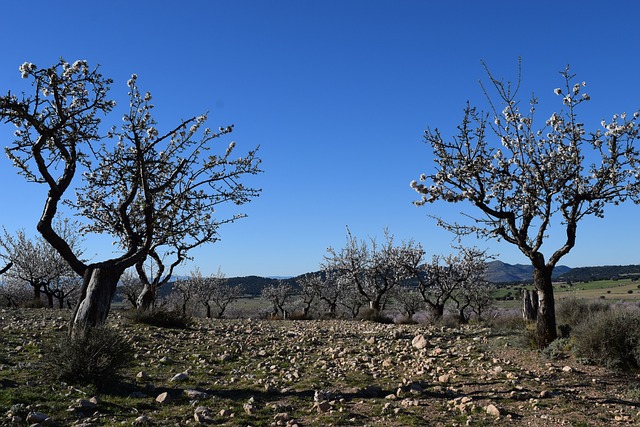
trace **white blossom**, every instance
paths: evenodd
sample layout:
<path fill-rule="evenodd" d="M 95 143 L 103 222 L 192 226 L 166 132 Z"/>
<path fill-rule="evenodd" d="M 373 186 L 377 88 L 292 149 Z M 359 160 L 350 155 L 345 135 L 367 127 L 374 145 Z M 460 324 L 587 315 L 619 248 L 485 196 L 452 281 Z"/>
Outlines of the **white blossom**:
<path fill-rule="evenodd" d="M 19 71 L 21 72 L 21 77 L 23 78 L 27 78 L 30 72 L 34 71 L 36 68 L 35 64 L 29 62 L 25 62 L 19 67 Z"/>

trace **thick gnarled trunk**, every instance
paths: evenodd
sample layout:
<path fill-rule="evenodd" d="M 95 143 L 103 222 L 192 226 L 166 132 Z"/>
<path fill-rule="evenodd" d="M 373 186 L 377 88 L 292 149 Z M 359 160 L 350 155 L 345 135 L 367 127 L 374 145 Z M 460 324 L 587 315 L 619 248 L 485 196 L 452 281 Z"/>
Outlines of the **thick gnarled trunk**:
<path fill-rule="evenodd" d="M 536 323 L 536 335 L 538 347 L 542 349 L 546 347 L 557 338 L 554 295 L 551 275 L 554 267 L 541 267 L 534 266 L 534 284 L 537 292 L 538 300 L 538 307 Z"/>
<path fill-rule="evenodd" d="M 110 308 L 112 300 L 115 294 L 118 281 L 122 274 L 122 270 L 101 266 L 103 267 L 89 267 L 84 277 L 81 293 L 72 319 L 71 332 L 72 335 L 85 328 L 103 325 L 106 321 Z"/>

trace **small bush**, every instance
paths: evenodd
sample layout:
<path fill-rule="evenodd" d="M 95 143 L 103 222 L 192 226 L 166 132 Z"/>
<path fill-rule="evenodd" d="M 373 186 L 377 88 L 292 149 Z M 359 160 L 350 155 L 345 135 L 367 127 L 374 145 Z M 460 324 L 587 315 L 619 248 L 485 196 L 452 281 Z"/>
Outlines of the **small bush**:
<path fill-rule="evenodd" d="M 99 387 L 103 386 L 117 378 L 117 373 L 119 369 L 127 365 L 131 359 L 133 353 L 131 345 L 116 331 L 106 326 L 88 328 L 72 337 L 65 335 L 55 337 L 45 344 L 45 357 L 44 362 L 47 366 L 48 372 L 52 372 L 56 378 L 75 384 L 91 384 Z"/>
<path fill-rule="evenodd" d="M 562 359 L 567 357 L 572 348 L 572 341 L 567 338 L 560 338 L 555 340 L 545 348 L 542 350 L 542 354 L 547 358 L 553 360 L 557 360 Z"/>
<path fill-rule="evenodd" d="M 133 323 L 144 324 L 164 328 L 187 329 L 192 325 L 192 318 L 179 311 L 173 310 L 158 309 L 146 310 L 134 309 L 136 310 L 129 310 L 126 315 L 128 320 Z"/>
<path fill-rule="evenodd" d="M 373 309 L 364 309 L 359 313 L 358 318 L 360 320 L 369 321 L 378 323 L 391 324 L 393 323 L 393 319 L 387 316 L 383 315 L 380 311 Z"/>
<path fill-rule="evenodd" d="M 610 305 L 605 302 L 599 301 L 590 301 L 574 298 L 565 298 L 558 301 L 556 308 L 557 323 L 561 326 L 567 325 L 570 330 L 588 319 L 595 314 L 609 310 Z"/>
<path fill-rule="evenodd" d="M 500 315 L 493 318 L 487 321 L 487 325 L 496 333 L 501 334 L 508 334 L 521 333 L 525 328 L 525 322 L 522 317 L 518 315 L 509 314 L 507 315 Z"/>
<path fill-rule="evenodd" d="M 585 359 L 595 364 L 607 367 L 611 369 L 623 370 L 627 369 L 636 370 L 640 367 L 640 314 L 622 309 L 599 312 L 576 327 L 573 332 L 574 340 L 574 351 L 577 357 Z"/>
<path fill-rule="evenodd" d="M 436 326 L 441 327 L 452 328 L 450 329 L 456 328 L 460 326 L 460 318 L 456 315 L 450 314 L 446 314 L 440 318 L 436 318 L 432 320 L 432 324 Z"/>
<path fill-rule="evenodd" d="M 395 320 L 396 325 L 397 324 L 404 325 L 410 325 L 419 323 L 413 318 L 413 316 L 410 317 L 406 316 L 401 316 Z"/>
<path fill-rule="evenodd" d="M 311 320 L 314 318 L 309 314 L 305 315 L 303 312 L 299 311 L 295 311 L 287 318 L 290 320 Z"/>

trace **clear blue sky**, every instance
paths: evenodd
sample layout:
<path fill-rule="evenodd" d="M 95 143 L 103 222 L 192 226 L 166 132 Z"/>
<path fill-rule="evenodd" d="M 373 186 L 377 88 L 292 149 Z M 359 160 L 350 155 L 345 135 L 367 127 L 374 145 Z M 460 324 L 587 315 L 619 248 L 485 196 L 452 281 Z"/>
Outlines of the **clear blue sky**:
<path fill-rule="evenodd" d="M 220 268 L 228 275 L 295 275 L 318 269 L 328 246 L 342 247 L 347 224 L 358 237 L 381 236 L 385 226 L 399 239 L 415 239 L 423 244 L 429 255 L 451 253 L 452 237 L 426 215 L 435 213 L 450 219 L 459 218 L 466 205 L 414 207 L 411 202 L 419 197 L 408 184 L 432 166 L 430 151 L 421 139 L 425 127 L 437 127 L 449 135 L 460 120 L 466 100 L 482 102 L 478 80 L 485 77 L 480 61 L 484 59 L 496 75 L 515 79 L 518 56 L 523 58 L 524 99 L 534 90 L 548 110 L 561 108 L 560 100 L 551 93 L 561 82 L 558 72 L 569 63 L 593 98 L 583 119 L 591 130 L 611 114 L 640 109 L 640 87 L 638 54 L 640 3 L 628 0 L 606 6 L 603 1 L 360 1 L 338 0 L 306 1 L 172 1 L 53 1 L 7 2 L 2 5 L 4 43 L 0 60 L 0 93 L 23 85 L 17 67 L 27 60 L 45 68 L 62 56 L 69 61 L 84 59 L 101 66 L 103 74 L 113 78 L 112 97 L 125 101 L 127 78 L 137 72 L 140 89 L 153 93 L 160 128 L 170 128 L 177 120 L 209 111 L 210 127 L 235 123 L 232 138 L 243 151 L 260 144 L 264 173 L 251 182 L 264 190 L 262 195 L 243 209 L 250 217 L 220 229 L 222 241 L 193 252 L 196 261 L 183 267 L 184 274 L 197 264 L 206 275 Z M 605 220 L 589 219 L 579 225 L 577 246 L 560 263 L 573 266 L 640 263 L 638 217 L 640 206 L 628 204 L 607 209 Z M 4 156 L 0 161 L 2 211 L 0 221 L 10 232 L 23 227 L 33 233 L 44 202 L 44 188 L 23 182 Z M 511 246 L 467 239 L 463 243 L 488 249 L 507 263 L 527 263 L 527 259 Z M 107 257 L 112 246 L 104 239 L 87 238 L 87 253 L 97 260 Z M 1 146 L 8 146 L 13 128 L 0 127 Z"/>

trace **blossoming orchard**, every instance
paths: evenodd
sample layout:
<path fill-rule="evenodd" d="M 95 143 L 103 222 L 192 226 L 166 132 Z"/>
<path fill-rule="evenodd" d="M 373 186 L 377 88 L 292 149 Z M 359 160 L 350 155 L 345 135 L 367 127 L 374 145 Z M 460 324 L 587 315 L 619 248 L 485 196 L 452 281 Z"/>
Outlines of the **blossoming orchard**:
<path fill-rule="evenodd" d="M 14 143 L 5 150 L 19 173 L 29 181 L 45 185 L 49 189 L 37 229 L 46 241 L 54 247 L 83 282 L 74 316 L 74 331 L 104 323 L 120 277 L 127 268 L 143 263 L 149 257 L 161 265 L 159 251 L 176 256 L 168 271 L 187 257 L 188 251 L 200 245 L 217 240 L 217 230 L 220 225 L 244 217 L 240 213 L 227 217 L 218 217 L 217 207 L 228 202 L 240 206 L 258 195 L 259 190 L 245 186 L 239 179 L 259 173 L 260 160 L 255 149 L 238 158 L 230 158 L 236 144 L 232 143 L 220 149 L 215 142 L 232 131 L 232 126 L 224 126 L 216 133 L 204 127 L 206 116 L 197 116 L 182 121 L 162 133 L 152 115 L 151 94 L 139 92 L 135 74 L 128 82 L 129 105 L 122 118 L 122 126 L 112 127 L 105 135 L 101 134 L 101 116 L 109 114 L 117 105 L 107 97 L 112 80 L 102 76 L 97 68 L 90 68 L 86 61 L 67 62 L 63 59 L 49 68 L 40 68 L 29 62 L 18 68 L 23 78 L 32 80 L 33 92 L 19 97 L 10 93 L 0 98 L 0 119 L 16 126 Z M 104 261 L 87 264 L 52 225 L 63 202 L 86 219 L 81 232 L 111 235 L 123 254 Z M 143 277 L 148 292 L 153 292 L 161 279 Z M 76 198 L 69 197 L 69 188 L 76 188 Z M 82 172 L 81 182 L 76 177 L 78 171 Z M 214 154 L 217 148 L 223 154 Z"/>
<path fill-rule="evenodd" d="M 449 222 L 434 215 L 439 225 L 457 234 L 499 239 L 514 245 L 530 260 L 534 268 L 534 282 L 538 297 L 537 332 L 538 345 L 543 348 L 557 337 L 553 290 L 551 275 L 559 260 L 574 247 L 579 221 L 588 216 L 603 217 L 605 206 L 630 200 L 640 203 L 640 159 L 636 143 L 638 135 L 638 111 L 631 115 L 616 114 L 600 123 L 600 127 L 589 131 L 579 118 L 578 109 L 591 98 L 584 90 L 587 83 L 577 83 L 568 66 L 561 74 L 565 85 L 553 91 L 562 99 L 562 109 L 538 123 L 537 110 L 538 100 L 533 96 L 524 110 L 517 97 L 521 78 L 515 86 L 496 79 L 485 66 L 491 87 L 482 87 L 490 107 L 487 114 L 468 104 L 455 136 L 445 136 L 438 128 L 425 130 L 425 142 L 431 146 L 435 159 L 435 171 L 421 175 L 420 181 L 412 181 L 411 185 L 422 197 L 415 204 L 419 206 L 438 201 L 467 203 L 475 208 L 476 215 L 470 215 L 467 222 Z M 553 219 L 560 223 L 564 234 L 563 243 L 546 257 L 541 251 Z"/>

